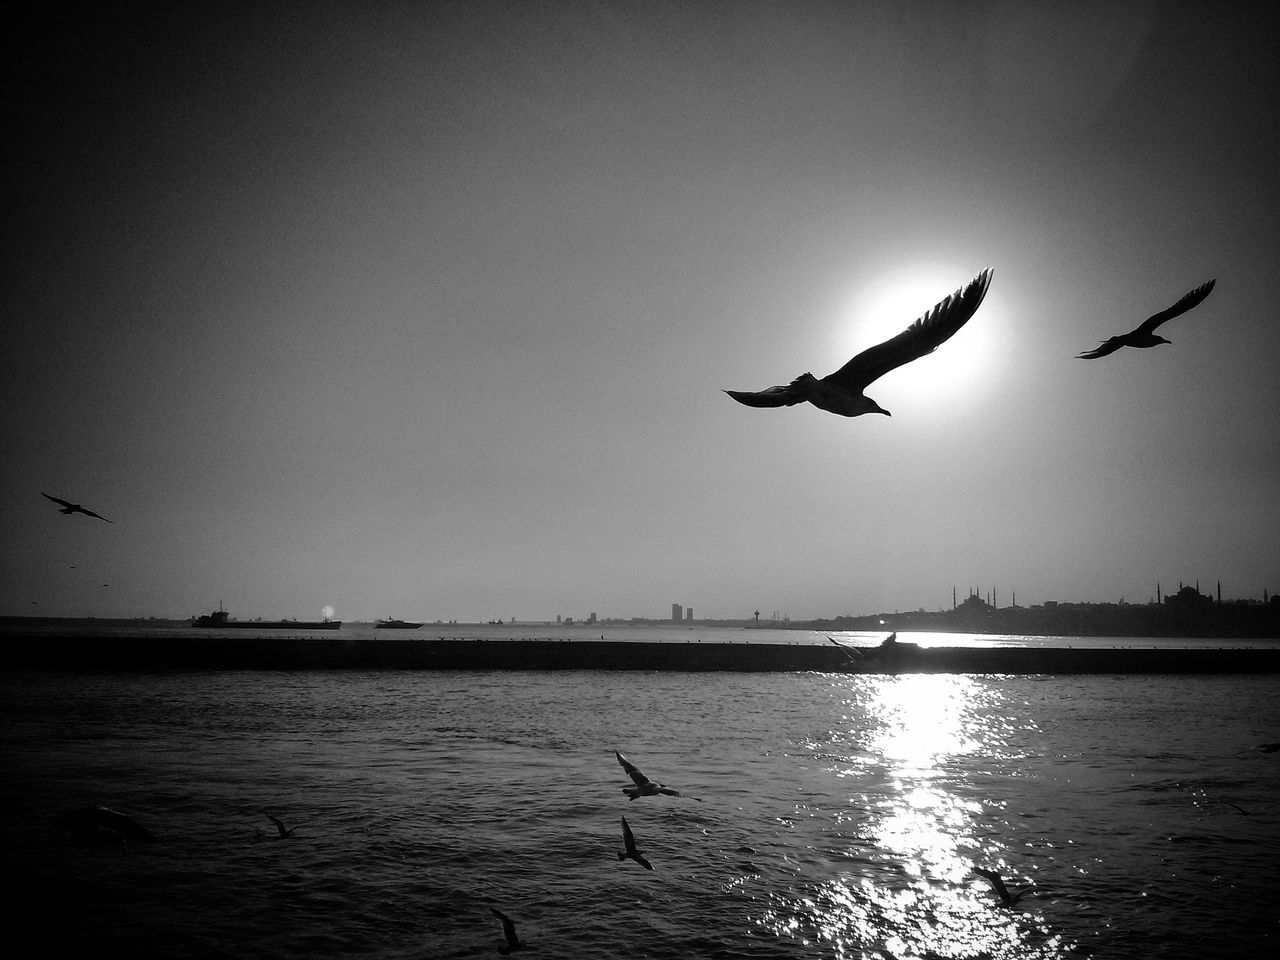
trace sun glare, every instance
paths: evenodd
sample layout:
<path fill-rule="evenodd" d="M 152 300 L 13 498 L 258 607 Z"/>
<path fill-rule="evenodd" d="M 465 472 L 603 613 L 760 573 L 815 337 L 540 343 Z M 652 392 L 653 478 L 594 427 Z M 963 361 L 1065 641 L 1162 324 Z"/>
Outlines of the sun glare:
<path fill-rule="evenodd" d="M 896 369 L 874 383 L 867 392 L 890 411 L 919 404 L 945 404 L 950 409 L 983 389 L 991 369 L 997 341 L 989 321 L 993 296 L 990 291 L 976 315 L 950 339 L 937 348 L 935 352 Z M 968 270 L 937 264 L 920 264 L 888 272 L 852 295 L 844 324 L 840 325 L 835 352 L 842 359 L 836 367 L 863 350 L 897 335 L 934 306 L 976 276 L 983 264 Z M 998 275 L 992 279 L 993 290 L 999 282 Z"/>

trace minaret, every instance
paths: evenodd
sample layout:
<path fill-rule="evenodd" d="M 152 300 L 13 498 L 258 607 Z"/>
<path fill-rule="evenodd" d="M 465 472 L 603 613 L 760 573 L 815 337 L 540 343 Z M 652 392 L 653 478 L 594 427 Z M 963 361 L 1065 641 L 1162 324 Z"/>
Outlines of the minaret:
<path fill-rule="evenodd" d="M 1217 602 L 1219 605 L 1222 603 L 1221 588 L 1221 584 L 1219 579 L 1217 582 Z"/>
<path fill-rule="evenodd" d="M 956 589 L 953 584 L 953 610 L 956 609 L 957 604 L 956 601 Z"/>
<path fill-rule="evenodd" d="M 1161 589 L 1159 581 L 1157 583 L 1157 605 L 1160 605 L 1162 603 L 1161 596 Z"/>

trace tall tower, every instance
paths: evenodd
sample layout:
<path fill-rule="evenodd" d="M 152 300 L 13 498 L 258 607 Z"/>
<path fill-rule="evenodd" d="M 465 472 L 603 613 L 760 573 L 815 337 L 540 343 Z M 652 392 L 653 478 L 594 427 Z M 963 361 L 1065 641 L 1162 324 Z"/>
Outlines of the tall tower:
<path fill-rule="evenodd" d="M 671 618 L 673 622 L 680 623 L 682 619 L 683 613 L 681 604 L 677 603 L 673 603 L 671 609 Z"/>

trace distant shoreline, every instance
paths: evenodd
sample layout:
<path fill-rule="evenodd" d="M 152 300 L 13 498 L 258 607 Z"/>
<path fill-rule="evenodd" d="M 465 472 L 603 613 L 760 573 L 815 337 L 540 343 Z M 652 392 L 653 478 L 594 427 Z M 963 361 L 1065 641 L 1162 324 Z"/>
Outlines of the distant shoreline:
<path fill-rule="evenodd" d="M 541 628 L 608 632 L 609 628 L 679 630 L 713 629 L 885 633 L 895 631 L 1040 637 L 1131 637 L 1200 639 L 1280 639 L 1280 604 L 1274 596 L 1269 603 L 1215 603 L 1207 598 L 1187 609 L 1176 605 L 1064 604 L 1047 607 L 993 607 L 972 598 L 952 611 L 891 613 L 803 621 L 707 620 L 679 621 L 636 618 L 624 620 L 578 621 L 428 622 L 411 636 L 454 636 L 474 630 Z M 55 633 L 59 627 L 76 632 L 103 628 L 118 630 L 134 627 L 192 630 L 190 619 L 156 618 L 43 617 L 42 616 L 0 616 L 0 636 L 19 635 L 29 628 L 37 634 Z M 347 620 L 348 627 L 372 627 L 376 621 Z M 242 621 L 242 629 L 254 621 Z M 265 625 L 261 629 L 283 629 Z"/>

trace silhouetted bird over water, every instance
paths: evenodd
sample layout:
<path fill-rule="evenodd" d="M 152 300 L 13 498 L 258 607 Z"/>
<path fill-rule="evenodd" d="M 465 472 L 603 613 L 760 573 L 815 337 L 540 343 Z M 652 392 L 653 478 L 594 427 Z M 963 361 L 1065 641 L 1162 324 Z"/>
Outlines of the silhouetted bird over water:
<path fill-rule="evenodd" d="M 1192 309 L 1204 300 L 1212 290 L 1216 280 L 1211 280 L 1186 294 L 1170 307 L 1148 318 L 1136 328 L 1128 333 L 1111 337 L 1092 350 L 1076 355 L 1082 359 L 1094 359 L 1106 356 L 1123 347 L 1146 348 L 1173 342 L 1153 333 L 1159 325 Z"/>
<path fill-rule="evenodd" d="M 635 783 L 635 787 L 625 787 L 621 790 L 632 800 L 642 796 L 652 796 L 660 794 L 678 797 L 684 796 L 681 792 L 651 780 L 646 776 L 619 752 L 615 751 L 615 756 L 624 769 Z M 702 802 L 700 798 L 694 797 L 688 798 Z"/>
<path fill-rule="evenodd" d="M 278 832 L 278 839 L 284 839 L 290 836 L 298 827 L 296 826 L 286 829 L 284 824 L 281 820 L 270 814 L 265 814 L 275 826 Z"/>
<path fill-rule="evenodd" d="M 858 354 L 837 371 L 819 380 L 807 371 L 785 386 L 774 386 L 758 392 L 725 391 L 730 397 L 746 405 L 756 407 L 778 407 L 795 405 L 806 401 L 824 410 L 846 417 L 854 417 L 869 413 L 891 414 L 863 393 L 867 386 L 890 371 L 930 353 L 952 336 L 973 316 L 985 297 L 993 272 L 989 267 L 969 283 L 944 299 L 899 334 Z"/>
<path fill-rule="evenodd" d="M 1023 888 L 1016 893 L 1011 893 L 998 872 L 974 866 L 973 872 L 987 879 L 1005 907 L 1013 907 L 1023 898 L 1030 887 Z"/>
<path fill-rule="evenodd" d="M 80 513 L 112 523 L 113 522 L 97 513 L 87 509 L 80 505 L 57 498 L 42 492 L 43 496 L 61 506 L 60 514 L 69 515 L 75 513 Z"/>
<path fill-rule="evenodd" d="M 507 955 L 515 950 L 521 949 L 526 945 L 521 942 L 516 933 L 514 921 L 505 914 L 491 906 L 491 912 L 501 920 L 506 944 L 498 948 L 498 952 L 503 955 Z"/>
<path fill-rule="evenodd" d="M 76 810 L 61 817 L 58 822 L 70 831 L 73 841 L 78 845 L 95 847 L 104 839 L 109 837 L 124 852 L 128 847 L 153 842 L 155 837 L 132 818 L 101 805 Z"/>
<path fill-rule="evenodd" d="M 625 818 L 621 817 L 621 823 L 625 848 L 625 852 L 617 852 L 618 861 L 629 859 L 633 860 L 646 869 L 653 871 L 652 866 L 648 860 L 639 854 L 632 832 Z"/>

